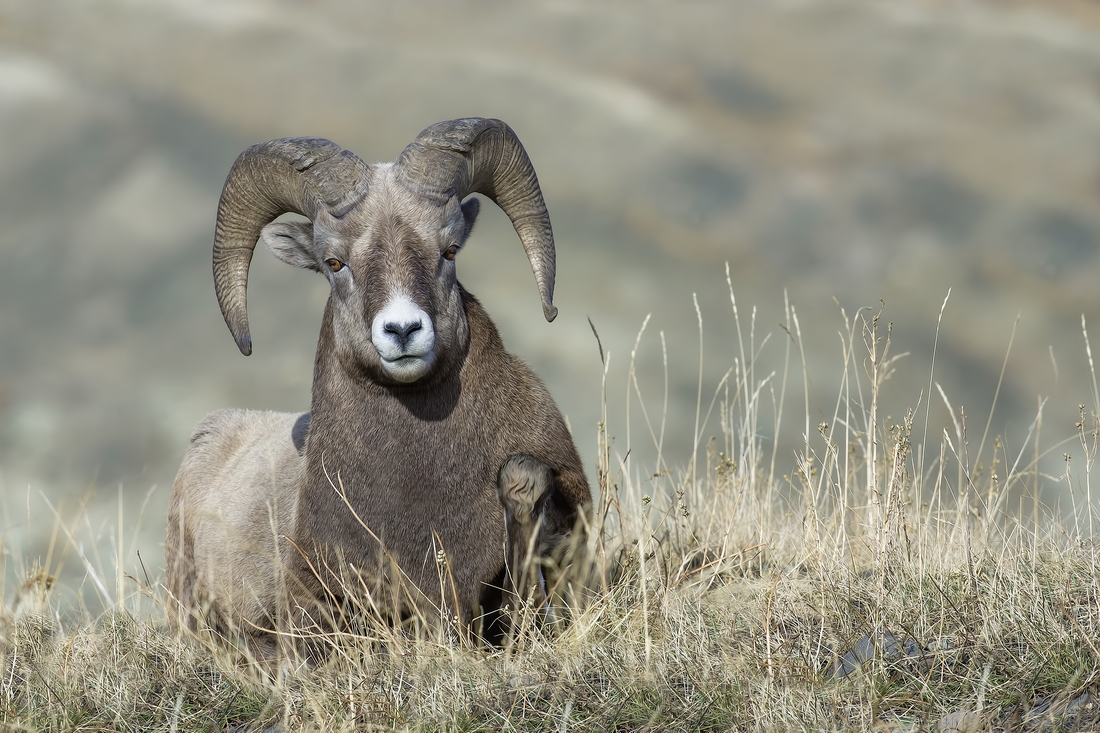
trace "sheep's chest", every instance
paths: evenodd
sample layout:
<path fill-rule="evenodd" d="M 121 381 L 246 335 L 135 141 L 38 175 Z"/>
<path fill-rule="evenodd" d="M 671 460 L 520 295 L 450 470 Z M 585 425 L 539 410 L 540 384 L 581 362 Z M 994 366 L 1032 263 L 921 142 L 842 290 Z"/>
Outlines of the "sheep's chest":
<path fill-rule="evenodd" d="M 459 406 L 433 420 L 416 417 L 400 401 L 381 401 L 357 423 L 346 418 L 327 426 L 318 414 L 310 428 L 309 493 L 299 506 L 298 537 L 319 548 L 330 565 L 348 563 L 369 586 L 388 586 L 371 590 L 389 591 L 401 575 L 436 605 L 445 587 L 448 602 L 456 598 L 465 609 L 475 609 L 484 583 L 491 583 L 504 567 L 504 520 L 496 490 L 496 472 L 507 457 L 508 445 Z"/>

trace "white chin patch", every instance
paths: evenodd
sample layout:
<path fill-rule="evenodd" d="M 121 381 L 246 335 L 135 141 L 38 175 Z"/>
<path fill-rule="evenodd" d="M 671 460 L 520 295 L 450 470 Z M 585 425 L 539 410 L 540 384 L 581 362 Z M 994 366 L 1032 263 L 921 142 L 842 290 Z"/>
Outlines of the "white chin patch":
<path fill-rule="evenodd" d="M 434 361 L 434 354 L 426 357 L 407 357 L 393 361 L 382 359 L 381 364 L 384 372 L 394 380 L 405 383 L 414 382 L 426 375 Z"/>
<path fill-rule="evenodd" d="M 427 374 L 435 360 L 434 347 L 435 343 L 433 323 L 429 315 L 404 294 L 397 294 L 376 316 L 372 322 L 371 339 L 379 355 L 384 372 L 396 381 L 407 383 L 414 382 Z"/>

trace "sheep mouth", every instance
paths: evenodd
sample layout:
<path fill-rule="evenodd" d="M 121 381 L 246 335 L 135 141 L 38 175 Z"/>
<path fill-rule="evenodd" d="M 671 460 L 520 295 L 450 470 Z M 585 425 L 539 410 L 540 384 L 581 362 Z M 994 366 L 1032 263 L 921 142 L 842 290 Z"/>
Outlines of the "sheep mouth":
<path fill-rule="evenodd" d="M 434 354 L 431 352 L 421 355 L 410 354 L 390 359 L 381 356 L 380 360 L 383 371 L 391 378 L 404 383 L 414 382 L 427 374 L 434 362 Z"/>

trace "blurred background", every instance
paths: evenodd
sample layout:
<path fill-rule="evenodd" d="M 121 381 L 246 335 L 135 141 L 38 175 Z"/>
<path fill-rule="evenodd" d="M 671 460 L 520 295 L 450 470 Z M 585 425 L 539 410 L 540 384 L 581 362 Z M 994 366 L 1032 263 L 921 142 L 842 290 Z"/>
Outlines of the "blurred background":
<path fill-rule="evenodd" d="M 390 161 L 427 124 L 460 116 L 496 116 L 512 124 L 536 164 L 558 241 L 557 322 L 545 324 L 528 264 L 505 216 L 488 205 L 459 261 L 460 280 L 488 306 L 510 348 L 541 373 L 566 414 L 593 478 L 603 369 L 590 318 L 611 358 L 607 379 L 610 432 L 625 453 L 626 370 L 642 320 L 652 314 L 638 351 L 638 382 L 651 415 L 660 415 L 664 391 L 661 333 L 666 342 L 669 392 L 664 454 L 673 468 L 691 462 L 699 367 L 696 297 L 703 324 L 703 403 L 739 354 L 724 266 L 728 263 L 744 328 L 754 312 L 760 376 L 785 368 L 785 297 L 796 308 L 811 390 L 804 401 L 800 357 L 792 352 L 784 429 L 777 439 L 765 411 L 761 438 L 780 441 L 779 474 L 791 472 L 809 404 L 811 424 L 831 420 L 842 373 L 841 316 L 884 302 L 883 320 L 893 322 L 891 353 L 907 352 L 888 385 L 884 410 L 898 420 L 928 392 L 938 315 L 949 290 L 933 377 L 981 434 L 1012 341 L 991 430 L 1013 451 L 1022 446 L 1041 399 L 1048 442 L 1074 435 L 1079 403 L 1094 407 L 1081 315 L 1100 332 L 1100 4 L 1088 1 L 787 0 L 724 2 L 361 2 L 357 0 L 6 0 L 0 4 L 0 451 L 3 543 L 8 570 L 54 546 L 53 562 L 74 545 L 109 568 L 122 523 L 124 561 L 140 556 L 152 577 L 162 572 L 164 519 L 171 483 L 192 427 L 207 411 L 228 406 L 305 411 L 326 282 L 257 252 L 248 291 L 255 354 L 241 357 L 220 318 L 210 277 L 210 247 L 217 196 L 235 155 L 252 143 L 294 134 L 329 137 L 369 161 Z M 1054 452 L 1046 499 L 1066 501 L 1063 451 L 1081 454 L 1073 443 Z M 952 420 L 937 393 L 927 434 L 937 437 Z M 73 552 L 63 571 L 79 579 L 85 570 Z M 635 441 L 644 429 L 636 403 L 632 415 Z M 713 417 L 701 438 L 720 432 Z"/>

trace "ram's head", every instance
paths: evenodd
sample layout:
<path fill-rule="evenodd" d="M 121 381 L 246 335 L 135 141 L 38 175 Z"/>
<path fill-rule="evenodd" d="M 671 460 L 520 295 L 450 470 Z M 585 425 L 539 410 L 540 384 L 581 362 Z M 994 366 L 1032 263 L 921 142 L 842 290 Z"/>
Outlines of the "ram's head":
<path fill-rule="evenodd" d="M 256 243 L 261 237 L 270 250 L 287 263 L 320 272 L 330 280 L 331 292 L 325 318 L 330 318 L 338 357 L 384 382 L 411 383 L 423 379 L 465 343 L 468 334 L 455 267 L 455 257 L 469 235 L 478 212 L 477 199 L 463 200 L 472 193 L 481 193 L 497 203 L 511 219 L 530 260 L 548 321 L 557 316 L 553 301 L 555 253 L 550 222 L 536 176 L 526 152 L 510 128 L 499 120 L 474 118 L 442 122 L 425 129 L 392 164 L 369 165 L 332 142 L 318 138 L 285 138 L 253 146 L 239 156 L 226 180 L 218 210 L 213 257 L 215 288 L 224 318 L 243 355 L 252 351 L 245 303 L 248 269 Z M 288 211 L 307 217 L 309 223 L 273 221 Z"/>

